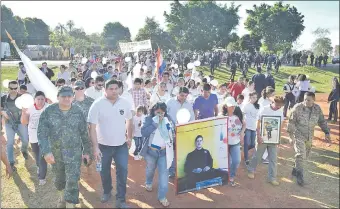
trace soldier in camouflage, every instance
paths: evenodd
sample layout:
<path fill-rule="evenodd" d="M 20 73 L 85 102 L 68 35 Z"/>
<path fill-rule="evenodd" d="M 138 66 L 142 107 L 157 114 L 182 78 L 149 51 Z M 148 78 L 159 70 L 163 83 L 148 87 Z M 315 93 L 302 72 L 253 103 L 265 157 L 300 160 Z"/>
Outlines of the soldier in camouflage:
<path fill-rule="evenodd" d="M 38 128 L 38 140 L 42 154 L 44 157 L 47 163 L 52 164 L 52 168 L 55 175 L 55 185 L 61 196 L 61 198 L 58 207 L 74 208 L 79 202 L 79 191 L 78 182 L 80 178 L 80 168 L 82 160 L 83 159 L 90 163 L 91 148 L 87 128 L 87 124 L 82 110 L 76 105 L 72 105 L 73 95 L 73 89 L 68 86 L 63 86 L 58 91 L 58 103 L 53 104 L 46 108 L 41 115 Z"/>
<path fill-rule="evenodd" d="M 289 119 L 287 131 L 290 136 L 290 143 L 294 143 L 295 155 L 295 167 L 293 168 L 292 175 L 297 177 L 297 182 L 300 186 L 304 185 L 303 171 L 303 167 L 304 161 L 309 156 L 312 146 L 312 140 L 314 136 L 314 129 L 316 125 L 319 125 L 323 132 L 325 133 L 327 142 L 330 142 L 330 132 L 326 121 L 325 121 L 323 113 L 319 105 L 315 104 L 315 94 L 311 92 L 307 92 L 304 96 L 304 102 L 295 105 L 292 110 Z"/>
<path fill-rule="evenodd" d="M 94 101 L 95 100 L 89 97 L 84 94 L 85 90 L 85 84 L 83 81 L 79 80 L 77 81 L 76 81 L 73 88 L 74 88 L 74 92 L 75 92 L 73 104 L 75 104 L 79 106 L 82 110 L 84 114 L 85 118 L 87 118 L 89 110 L 91 106 Z"/>

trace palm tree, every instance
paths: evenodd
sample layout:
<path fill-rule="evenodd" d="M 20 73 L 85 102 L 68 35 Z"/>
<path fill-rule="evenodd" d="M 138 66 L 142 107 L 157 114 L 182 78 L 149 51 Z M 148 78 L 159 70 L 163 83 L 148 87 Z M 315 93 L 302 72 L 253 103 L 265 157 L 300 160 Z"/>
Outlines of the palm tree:
<path fill-rule="evenodd" d="M 73 20 L 69 20 L 66 24 L 68 26 L 69 30 L 69 32 L 71 32 L 75 24 Z"/>
<path fill-rule="evenodd" d="M 59 31 L 59 29 L 62 36 L 65 29 L 66 32 L 66 30 L 63 24 L 59 23 L 58 24 L 55 29 L 55 30 Z"/>

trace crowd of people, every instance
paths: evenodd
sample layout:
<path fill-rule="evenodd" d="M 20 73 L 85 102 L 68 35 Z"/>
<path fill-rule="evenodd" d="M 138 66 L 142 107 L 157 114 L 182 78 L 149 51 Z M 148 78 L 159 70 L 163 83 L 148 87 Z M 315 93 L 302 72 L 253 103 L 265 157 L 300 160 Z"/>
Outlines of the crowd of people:
<path fill-rule="evenodd" d="M 116 175 L 116 208 L 127 208 L 126 199 L 126 186 L 128 170 L 129 141 L 134 140 L 134 160 L 138 161 L 142 159 L 146 160 L 146 172 L 145 189 L 150 193 L 153 189 L 153 180 L 156 168 L 158 172 L 158 201 L 165 207 L 170 205 L 167 196 L 169 178 L 174 178 L 176 173 L 175 159 L 169 159 L 168 152 L 176 146 L 175 130 L 178 123 L 176 116 L 178 111 L 185 107 L 190 113 L 190 121 L 216 117 L 228 116 L 228 143 L 230 164 L 229 173 L 231 186 L 236 186 L 237 170 L 241 162 L 241 148 L 244 153 L 244 159 L 249 178 L 253 179 L 256 167 L 262 161 L 268 164 L 268 181 L 275 186 L 279 185 L 277 178 L 277 144 L 264 144 L 260 133 L 262 116 L 279 116 L 281 121 L 288 119 L 288 132 L 295 149 L 295 165 L 292 173 L 297 179 L 299 185 L 304 186 L 303 163 L 310 151 L 314 127 L 318 124 L 330 142 L 330 131 L 319 105 L 315 104 L 315 95 L 307 76 L 302 74 L 288 76 L 285 86 L 276 86 L 274 78 L 271 74 L 272 66 L 280 65 L 274 55 L 267 57 L 264 63 L 267 67 L 267 73 L 263 75 L 260 55 L 255 56 L 253 60 L 237 53 L 227 53 L 226 60 L 222 59 L 224 53 L 214 53 L 202 56 L 197 55 L 189 58 L 184 57 L 183 62 L 181 53 L 174 53 L 174 57 L 169 59 L 165 70 L 161 73 L 155 70 L 155 56 L 151 53 L 143 53 L 137 56 L 131 55 L 131 60 L 126 62 L 124 57 L 108 58 L 104 65 L 100 58 L 74 60 L 67 66 L 61 65 L 56 81 L 52 81 L 58 89 L 58 102 L 54 103 L 41 91 L 36 91 L 27 76 L 24 64 L 19 62 L 18 79 L 8 82 L 8 94 L 1 97 L 1 112 L 7 139 L 6 156 L 2 153 L 1 158 L 9 175 L 16 170 L 14 154 L 15 133 L 21 140 L 21 151 L 24 158 L 28 159 L 28 143 L 30 143 L 35 156 L 39 185 L 43 186 L 46 182 L 47 164 L 51 164 L 55 175 L 55 185 L 60 194 L 59 207 L 73 208 L 79 201 L 79 190 L 80 168 L 83 163 L 86 167 L 95 161 L 97 170 L 100 174 L 103 188 L 102 202 L 108 202 L 112 195 L 111 163 L 115 163 Z M 339 99 L 339 80 L 334 77 L 332 91 L 329 97 L 330 107 L 329 120 L 337 121 L 338 116 L 337 103 Z M 219 84 L 214 77 L 214 71 L 223 61 L 231 68 L 232 78 L 228 81 Z M 34 107 L 18 109 L 15 101 L 24 93 L 32 94 L 34 98 Z M 205 75 L 186 66 L 195 60 L 201 60 L 202 65 L 209 63 L 211 67 L 211 75 Z M 53 70 L 48 67 L 47 63 L 43 63 L 40 69 L 50 80 L 55 76 Z M 249 78 L 245 67 L 250 67 L 253 62 L 258 72 Z M 244 74 L 235 81 L 236 68 Z M 277 95 L 275 90 L 282 87 L 285 95 Z M 252 159 L 247 154 L 254 148 Z M 137 70 L 132 70 L 140 63 Z"/>

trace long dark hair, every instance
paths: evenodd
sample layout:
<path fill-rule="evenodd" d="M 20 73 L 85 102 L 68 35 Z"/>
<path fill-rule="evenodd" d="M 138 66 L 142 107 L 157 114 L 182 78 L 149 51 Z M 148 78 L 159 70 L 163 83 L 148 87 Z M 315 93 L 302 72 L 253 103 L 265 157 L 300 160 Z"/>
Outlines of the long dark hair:
<path fill-rule="evenodd" d="M 338 81 L 337 77 L 333 77 L 333 81 L 335 81 L 335 88 L 333 89 L 337 89 L 335 90 L 339 92 L 340 88 L 339 79 Z"/>
<path fill-rule="evenodd" d="M 255 108 L 255 109 L 259 109 L 260 107 L 260 105 L 258 103 L 259 97 L 254 104 L 253 102 L 253 104 Z M 249 93 L 249 98 L 255 95 L 257 95 L 257 92 L 251 92 L 253 93 Z"/>
<path fill-rule="evenodd" d="M 243 120 L 243 114 L 240 108 L 241 107 L 236 106 L 234 110 L 233 114 L 237 116 L 242 123 Z M 223 113 L 222 112 L 223 116 L 228 116 L 228 109 L 226 105 L 224 105 L 222 109 Z"/>
<path fill-rule="evenodd" d="M 151 108 L 150 112 L 150 116 L 153 117 L 155 116 L 155 111 L 158 109 L 162 109 L 160 110 L 164 111 L 165 115 L 164 113 L 164 117 L 168 117 L 167 112 L 167 107 L 165 103 L 163 102 L 158 102 Z"/>

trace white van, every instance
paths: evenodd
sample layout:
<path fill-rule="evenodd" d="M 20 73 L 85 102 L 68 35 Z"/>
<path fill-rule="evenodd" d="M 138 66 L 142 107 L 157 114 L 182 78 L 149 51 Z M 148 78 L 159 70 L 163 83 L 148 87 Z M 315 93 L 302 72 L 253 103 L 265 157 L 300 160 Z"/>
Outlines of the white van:
<path fill-rule="evenodd" d="M 5 60 L 6 58 L 11 56 L 10 48 L 10 44 L 6 42 L 1 42 L 1 61 Z"/>

